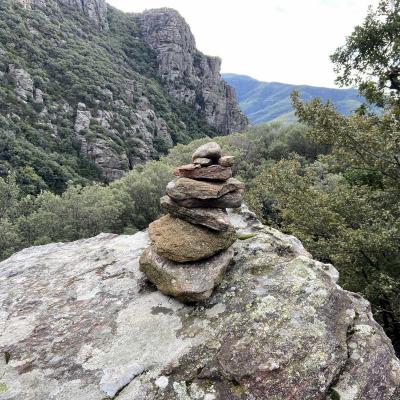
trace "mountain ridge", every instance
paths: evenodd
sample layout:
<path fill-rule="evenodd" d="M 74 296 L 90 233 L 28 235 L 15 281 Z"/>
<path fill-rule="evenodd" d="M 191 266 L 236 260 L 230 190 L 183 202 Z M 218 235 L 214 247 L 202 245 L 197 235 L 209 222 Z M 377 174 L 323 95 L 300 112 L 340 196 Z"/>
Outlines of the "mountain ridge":
<path fill-rule="evenodd" d="M 324 101 L 331 100 L 340 113 L 347 115 L 362 104 L 363 98 L 359 96 L 357 89 L 342 89 L 308 85 L 297 85 L 278 82 L 263 82 L 249 76 L 231 73 L 223 73 L 222 76 L 225 81 L 235 88 L 236 96 L 243 111 L 248 117 L 253 124 L 257 124 L 270 121 L 276 119 L 291 121 L 295 120 L 293 110 L 290 101 L 290 95 L 293 90 L 298 90 L 303 100 L 308 101 L 315 97 L 319 97 Z"/>

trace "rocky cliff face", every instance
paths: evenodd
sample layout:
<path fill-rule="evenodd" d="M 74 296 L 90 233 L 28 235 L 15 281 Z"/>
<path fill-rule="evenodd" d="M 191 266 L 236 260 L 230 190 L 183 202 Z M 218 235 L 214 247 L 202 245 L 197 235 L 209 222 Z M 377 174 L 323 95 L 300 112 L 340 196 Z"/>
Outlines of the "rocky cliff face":
<path fill-rule="evenodd" d="M 108 30 L 107 13 L 107 5 L 105 0 L 53 0 L 61 5 L 69 7 L 78 10 L 84 14 L 101 30 Z M 17 1 L 27 8 L 33 6 L 45 7 L 48 1 L 54 1 L 52 0 L 15 0 Z"/>
<path fill-rule="evenodd" d="M 147 232 L 140 232 L 132 236 L 105 234 L 71 243 L 59 243 L 25 249 L 0 264 L 0 351 L 5 356 L 0 358 L 0 399 L 54 399 L 99 400 L 107 398 L 129 399 L 230 400 L 284 399 L 291 400 L 398 400 L 400 395 L 400 364 L 387 337 L 372 317 L 368 303 L 358 295 L 343 290 L 335 284 L 339 273 L 331 266 L 313 260 L 298 240 L 262 225 L 243 207 L 240 212 L 230 212 L 230 218 L 241 238 L 234 244 L 235 256 L 222 283 L 209 300 L 194 306 L 185 305 L 158 292 L 139 271 L 139 256 L 148 245 Z"/>
<path fill-rule="evenodd" d="M 61 4 L 78 9 L 86 15 L 91 20 L 102 30 L 108 30 L 107 13 L 107 5 L 105 0 L 56 0 Z"/>
<path fill-rule="evenodd" d="M 234 131 L 242 131 L 248 124 L 247 118 L 242 114 L 236 100 L 234 90 L 221 79 L 220 75 L 221 59 L 204 55 L 197 50 L 194 37 L 191 32 L 190 28 L 180 14 L 172 9 L 159 9 L 146 11 L 138 16 L 143 37 L 146 42 L 156 53 L 159 65 L 158 70 L 162 80 L 166 84 L 171 95 L 183 102 L 190 104 L 205 113 L 208 122 L 217 129 L 220 134 L 228 134 Z"/>

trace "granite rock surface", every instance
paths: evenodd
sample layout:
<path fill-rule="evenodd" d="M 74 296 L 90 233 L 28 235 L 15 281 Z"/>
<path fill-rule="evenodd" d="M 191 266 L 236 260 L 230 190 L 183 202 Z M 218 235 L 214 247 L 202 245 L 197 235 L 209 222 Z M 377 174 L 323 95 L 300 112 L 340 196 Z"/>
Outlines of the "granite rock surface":
<path fill-rule="evenodd" d="M 70 243 L 56 243 L 22 250 L 0 264 L 0 368 L 0 399 L 5 400 L 17 399 L 32 400 L 54 399 L 61 400 L 102 400 L 112 398 L 123 400 L 141 399 L 232 400 L 282 399 L 289 400 L 398 400 L 400 395 L 400 364 L 387 337 L 372 316 L 369 304 L 360 296 L 341 289 L 337 284 L 338 274 L 333 266 L 314 261 L 297 239 L 260 224 L 243 206 L 240 212 L 230 212 L 230 218 L 242 238 L 233 245 L 235 256 L 222 282 L 209 299 L 194 306 L 183 304 L 155 290 L 139 270 L 138 260 L 149 241 L 146 231 L 130 236 L 106 234 Z"/>

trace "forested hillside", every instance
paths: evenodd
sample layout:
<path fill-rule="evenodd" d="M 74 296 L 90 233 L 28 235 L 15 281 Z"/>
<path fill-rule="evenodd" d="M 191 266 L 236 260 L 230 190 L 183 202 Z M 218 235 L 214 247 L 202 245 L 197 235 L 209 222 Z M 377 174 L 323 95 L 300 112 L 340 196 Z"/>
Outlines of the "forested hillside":
<path fill-rule="evenodd" d="M 235 88 L 238 100 L 241 108 L 253 124 L 259 124 L 277 119 L 292 123 L 295 119 L 294 110 L 291 103 L 290 96 L 294 90 L 299 91 L 302 101 L 308 101 L 314 98 L 319 98 L 323 101 L 331 101 L 338 111 L 344 115 L 348 115 L 362 104 L 364 100 L 355 89 L 338 89 L 301 85 L 297 85 L 275 82 L 262 82 L 245 75 L 231 74 L 226 73 L 222 75 L 227 83 Z"/>
<path fill-rule="evenodd" d="M 160 156 L 176 143 L 183 143 L 206 135 L 227 134 L 246 127 L 247 121 L 238 108 L 233 91 L 219 78 L 219 60 L 202 54 L 196 50 L 193 36 L 183 18 L 176 11 L 165 9 L 138 15 L 126 14 L 106 5 L 105 0 L 84 0 L 80 2 L 61 0 L 2 0 L 0 7 L 0 177 L 6 177 L 11 171 L 25 193 L 35 194 L 46 188 L 61 194 L 69 181 L 84 184 L 94 181 L 110 181 L 122 176 L 135 165 Z M 165 42 L 162 51 L 157 45 L 160 36 Z M 165 74 L 165 70 L 173 72 L 173 76 Z"/>

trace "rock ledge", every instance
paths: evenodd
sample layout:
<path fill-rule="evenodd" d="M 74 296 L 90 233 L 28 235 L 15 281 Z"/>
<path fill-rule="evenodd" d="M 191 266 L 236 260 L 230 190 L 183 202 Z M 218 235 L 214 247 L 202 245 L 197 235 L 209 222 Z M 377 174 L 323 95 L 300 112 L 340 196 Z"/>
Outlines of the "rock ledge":
<path fill-rule="evenodd" d="M 343 290 L 335 284 L 339 274 L 333 267 L 313 260 L 298 240 L 260 224 L 243 206 L 241 212 L 229 213 L 231 222 L 246 240 L 238 240 L 234 245 L 234 266 L 228 268 L 223 281 L 210 299 L 195 306 L 188 306 L 162 294 L 147 282 L 139 270 L 138 259 L 149 243 L 147 233 L 140 232 L 132 236 L 105 234 L 71 243 L 59 243 L 25 249 L 0 264 L 0 352 L 8 357 L 0 357 L 0 399 L 102 400 L 108 398 L 128 399 L 245 400 L 269 399 L 302 400 L 344 399 L 359 400 L 399 400 L 400 364 L 388 339 L 379 325 L 373 320 L 368 302 L 359 296 Z"/>

